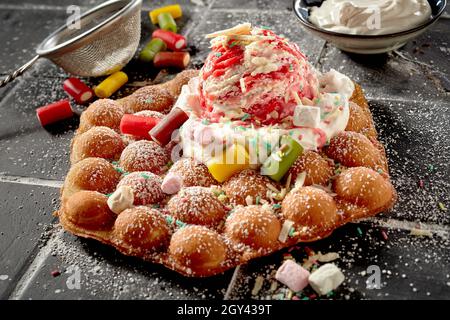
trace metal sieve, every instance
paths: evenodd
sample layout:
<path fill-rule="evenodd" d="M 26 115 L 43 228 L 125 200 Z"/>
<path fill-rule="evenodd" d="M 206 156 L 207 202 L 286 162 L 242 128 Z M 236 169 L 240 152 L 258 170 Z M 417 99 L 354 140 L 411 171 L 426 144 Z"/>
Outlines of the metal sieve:
<path fill-rule="evenodd" d="M 141 25 L 141 10 L 142 0 L 112 0 L 104 3 L 84 13 L 80 18 L 80 29 L 71 29 L 68 25 L 64 25 L 47 37 L 36 49 L 36 55 L 28 62 L 13 72 L 0 82 L 1 88 L 22 74 L 36 62 L 41 57 L 49 59 L 70 74 L 89 77 L 94 77 L 108 75 L 123 68 L 132 58 L 139 44 Z"/>

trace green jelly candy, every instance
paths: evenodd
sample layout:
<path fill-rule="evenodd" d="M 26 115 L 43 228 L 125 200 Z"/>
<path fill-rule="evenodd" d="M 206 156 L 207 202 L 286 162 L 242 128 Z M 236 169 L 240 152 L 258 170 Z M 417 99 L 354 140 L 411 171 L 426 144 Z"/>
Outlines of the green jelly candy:
<path fill-rule="evenodd" d="M 165 12 L 158 15 L 158 23 L 160 28 L 164 30 L 170 31 L 176 33 L 177 33 L 177 26 L 175 21 L 173 17 L 170 13 Z"/>
<path fill-rule="evenodd" d="M 279 182 L 289 170 L 299 156 L 303 153 L 303 149 L 301 145 L 295 140 L 289 136 L 283 136 L 280 141 L 281 147 L 276 151 L 272 152 L 271 156 L 266 160 L 261 169 L 261 174 L 269 176 L 273 180 Z"/>
<path fill-rule="evenodd" d="M 153 60 L 157 53 L 167 50 L 167 46 L 165 42 L 162 40 L 158 38 L 154 38 L 147 44 L 141 52 L 139 57 L 141 61 L 148 62 L 154 61 Z"/>

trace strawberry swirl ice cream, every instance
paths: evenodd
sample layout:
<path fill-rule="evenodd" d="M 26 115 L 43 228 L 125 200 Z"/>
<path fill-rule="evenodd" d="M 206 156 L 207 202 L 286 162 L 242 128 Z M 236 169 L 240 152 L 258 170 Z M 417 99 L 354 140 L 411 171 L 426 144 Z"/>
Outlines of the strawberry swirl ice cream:
<path fill-rule="evenodd" d="M 189 114 L 190 118 L 181 129 L 182 148 L 185 156 L 192 156 L 206 163 L 211 152 L 207 150 L 212 144 L 220 149 L 238 142 L 248 148 L 254 146 L 250 153 L 255 153 L 256 165 L 263 163 L 275 144 L 283 135 L 288 135 L 298 141 L 305 150 L 316 150 L 322 147 L 335 135 L 346 128 L 349 117 L 349 99 L 354 90 L 354 84 L 348 77 L 334 70 L 324 74 L 317 71 L 308 61 L 297 45 L 267 29 L 254 28 L 249 24 L 243 24 L 208 36 L 212 39 L 212 48 L 198 77 L 193 79 L 185 86 L 175 106 L 180 108 Z"/>

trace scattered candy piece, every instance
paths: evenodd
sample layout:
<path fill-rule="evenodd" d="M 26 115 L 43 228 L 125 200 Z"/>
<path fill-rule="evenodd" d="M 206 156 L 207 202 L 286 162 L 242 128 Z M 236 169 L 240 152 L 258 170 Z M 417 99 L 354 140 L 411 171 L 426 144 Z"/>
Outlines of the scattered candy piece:
<path fill-rule="evenodd" d="M 176 23 L 174 19 L 170 13 L 165 12 L 160 14 L 159 14 L 157 20 L 158 18 L 158 23 L 160 28 L 164 30 L 170 31 L 176 33 L 177 31 L 177 27 Z"/>
<path fill-rule="evenodd" d="M 281 146 L 278 151 L 272 152 L 271 156 L 266 160 L 261 169 L 261 174 L 268 176 L 275 181 L 279 182 L 283 177 L 299 156 L 303 153 L 303 149 L 301 145 L 290 136 L 283 136 L 281 139 Z"/>
<path fill-rule="evenodd" d="M 448 210 L 444 204 L 445 203 L 439 202 L 438 205 L 441 211 L 447 212 L 446 211 Z"/>
<path fill-rule="evenodd" d="M 320 109 L 319 107 L 309 106 L 305 106 L 301 105 L 303 106 L 298 106 L 295 108 L 293 122 L 295 126 L 302 127 L 308 127 L 315 128 L 319 127 L 320 121 Z"/>
<path fill-rule="evenodd" d="M 69 118 L 73 117 L 73 112 L 71 108 L 70 103 L 68 99 L 62 100 L 36 109 L 36 113 L 39 120 L 42 126 L 44 126 Z"/>
<path fill-rule="evenodd" d="M 185 69 L 189 63 L 190 61 L 190 56 L 188 52 L 161 52 L 156 55 L 154 59 L 154 63 L 155 67 L 160 68 L 167 68 L 172 67 L 180 69 Z"/>
<path fill-rule="evenodd" d="M 298 264 L 292 260 L 285 260 L 281 267 L 277 271 L 275 277 L 278 281 L 289 287 L 292 291 L 297 292 L 303 290 L 308 284 L 308 279 L 310 275 L 309 271 L 303 268 Z"/>
<path fill-rule="evenodd" d="M 111 211 L 118 215 L 123 211 L 129 208 L 133 208 L 134 198 L 134 193 L 132 188 L 128 186 L 121 186 L 108 198 L 107 203 Z"/>
<path fill-rule="evenodd" d="M 83 104 L 91 100 L 94 95 L 94 94 L 91 88 L 90 88 L 79 79 L 77 78 L 69 78 L 65 80 L 63 84 L 63 88 L 66 92 L 70 96 L 79 104 Z"/>
<path fill-rule="evenodd" d="M 285 220 L 282 227 L 279 235 L 278 240 L 283 243 L 286 242 L 287 239 L 292 228 L 294 224 L 294 222 L 290 220 Z"/>
<path fill-rule="evenodd" d="M 180 5 L 176 4 L 175 5 L 171 5 L 159 8 L 152 10 L 149 14 L 151 20 L 153 24 L 157 24 L 158 20 L 158 16 L 162 13 L 168 13 L 175 19 L 182 17 L 182 10 Z"/>
<path fill-rule="evenodd" d="M 234 144 L 234 145 L 226 149 L 226 151 L 212 159 L 207 162 L 208 169 L 211 174 L 217 181 L 221 183 L 227 180 L 234 174 L 250 167 L 249 162 L 249 156 L 245 148 L 238 144 Z"/>
<path fill-rule="evenodd" d="M 345 279 L 345 277 L 339 268 L 335 264 L 329 263 L 322 266 L 312 273 L 309 277 L 309 283 L 314 290 L 320 295 L 325 295 L 338 287 Z"/>
<path fill-rule="evenodd" d="M 171 195 L 176 193 L 181 189 L 183 182 L 183 180 L 181 176 L 175 173 L 171 172 L 169 172 L 164 178 L 161 186 L 161 190 L 165 193 Z"/>
<path fill-rule="evenodd" d="M 420 229 L 416 228 L 412 228 L 410 232 L 410 235 L 417 236 L 422 236 L 433 237 L 433 235 L 431 231 L 427 230 Z"/>
<path fill-rule="evenodd" d="M 119 71 L 112 74 L 100 83 L 95 89 L 95 94 L 100 98 L 108 98 L 120 88 L 128 81 L 128 77 L 124 72 L 120 71 Z"/>
<path fill-rule="evenodd" d="M 256 296 L 262 288 L 264 281 L 264 277 L 260 276 L 259 276 L 255 279 L 255 283 L 251 293 L 254 296 Z"/>
<path fill-rule="evenodd" d="M 167 50 L 167 46 L 165 42 L 159 38 L 155 38 L 148 42 L 141 52 L 139 56 L 140 61 L 149 62 L 153 61 L 156 54 L 163 51 Z"/>
<path fill-rule="evenodd" d="M 121 133 L 125 134 L 129 134 L 135 136 L 150 139 L 149 131 L 155 127 L 160 121 L 160 119 L 150 117 L 146 117 L 129 114 L 125 114 L 121 119 L 120 128 Z"/>
<path fill-rule="evenodd" d="M 57 277 L 61 275 L 61 272 L 59 270 L 55 270 L 51 272 L 51 274 L 53 277 Z"/>
<path fill-rule="evenodd" d="M 155 31 L 154 31 L 152 35 L 152 38 L 158 38 L 162 40 L 166 43 L 168 48 L 173 51 L 179 51 L 185 48 L 187 44 L 186 38 L 183 36 L 170 31 L 159 29 Z"/>
<path fill-rule="evenodd" d="M 181 127 L 181 125 L 189 119 L 189 117 L 184 111 L 179 108 L 174 107 L 171 111 L 166 117 L 162 120 L 150 131 L 150 135 L 153 140 L 162 146 L 167 145 L 172 139 L 172 135 L 174 131 Z"/>

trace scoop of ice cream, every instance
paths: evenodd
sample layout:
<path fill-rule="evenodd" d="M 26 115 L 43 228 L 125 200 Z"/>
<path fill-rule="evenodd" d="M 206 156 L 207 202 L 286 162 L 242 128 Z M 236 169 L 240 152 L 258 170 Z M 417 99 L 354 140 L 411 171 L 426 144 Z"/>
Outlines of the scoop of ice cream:
<path fill-rule="evenodd" d="M 200 103 L 203 110 L 203 116 L 213 120 L 224 117 L 232 120 L 242 118 L 264 124 L 274 124 L 293 114 L 295 106 L 299 104 L 302 98 L 313 100 L 318 94 L 318 80 L 315 72 L 308 62 L 306 58 L 296 45 L 268 30 L 243 26 L 216 35 L 212 41 L 212 51 L 206 60 L 200 74 L 199 90 L 200 94 Z"/>

